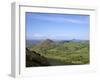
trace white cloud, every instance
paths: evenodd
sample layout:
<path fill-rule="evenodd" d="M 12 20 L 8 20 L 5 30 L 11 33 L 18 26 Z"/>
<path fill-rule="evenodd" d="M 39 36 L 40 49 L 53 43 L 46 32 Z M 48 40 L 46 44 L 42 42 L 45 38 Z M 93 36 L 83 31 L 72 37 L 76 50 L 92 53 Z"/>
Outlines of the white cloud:
<path fill-rule="evenodd" d="M 59 16 L 54 16 L 56 17 L 48 16 L 50 17 L 47 16 L 35 14 L 35 16 L 33 18 L 41 20 L 43 20 L 55 22 L 67 23 L 67 22 L 71 23 L 80 24 L 87 24 L 88 22 L 83 20 L 72 18 L 67 18 Z"/>
<path fill-rule="evenodd" d="M 33 37 L 41 37 L 45 36 L 45 35 L 37 33 L 35 33 L 34 32 Z"/>
<path fill-rule="evenodd" d="M 75 19 L 66 19 L 66 22 L 74 23 L 79 24 L 84 24 L 85 22 Z"/>
<path fill-rule="evenodd" d="M 58 39 L 68 37 L 67 35 L 54 35 L 46 34 L 34 33 L 32 36 L 33 39 Z"/>

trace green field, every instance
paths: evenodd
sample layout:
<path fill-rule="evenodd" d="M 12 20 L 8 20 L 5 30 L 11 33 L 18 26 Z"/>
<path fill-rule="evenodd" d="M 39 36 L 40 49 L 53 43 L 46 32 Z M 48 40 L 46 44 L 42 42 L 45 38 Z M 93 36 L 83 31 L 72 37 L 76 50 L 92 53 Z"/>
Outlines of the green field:
<path fill-rule="evenodd" d="M 42 66 L 49 66 L 64 65 L 76 65 L 89 64 L 90 60 L 89 62 L 89 41 L 87 40 L 73 41 L 69 40 L 71 41 L 55 41 L 48 39 L 41 41 L 40 43 L 34 44 L 30 47 L 26 47 L 26 67 Z"/>

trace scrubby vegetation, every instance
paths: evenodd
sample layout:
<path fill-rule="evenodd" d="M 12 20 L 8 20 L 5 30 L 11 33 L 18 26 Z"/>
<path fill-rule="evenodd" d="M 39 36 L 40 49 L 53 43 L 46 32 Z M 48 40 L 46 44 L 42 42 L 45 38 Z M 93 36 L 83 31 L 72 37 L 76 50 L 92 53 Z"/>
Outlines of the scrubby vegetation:
<path fill-rule="evenodd" d="M 36 66 L 49 66 L 64 65 L 76 65 L 85 64 L 89 64 L 89 41 L 83 40 L 85 41 L 80 40 L 82 41 L 72 41 L 74 40 L 70 41 L 72 40 L 68 41 L 55 41 L 48 39 L 46 40 L 44 40 L 36 44 L 34 44 L 30 47 L 26 48 L 26 65 L 27 67 Z"/>

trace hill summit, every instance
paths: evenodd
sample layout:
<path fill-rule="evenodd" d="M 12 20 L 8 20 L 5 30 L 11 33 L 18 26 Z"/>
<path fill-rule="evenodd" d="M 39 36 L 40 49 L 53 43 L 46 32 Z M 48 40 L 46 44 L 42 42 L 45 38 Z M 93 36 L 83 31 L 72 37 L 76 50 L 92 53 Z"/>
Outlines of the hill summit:
<path fill-rule="evenodd" d="M 37 52 L 41 52 L 39 53 L 43 52 L 40 50 L 46 50 L 46 49 L 51 47 L 53 45 L 51 44 L 55 42 L 54 41 L 50 39 L 46 39 L 42 41 L 36 45 L 31 48 L 31 50 L 35 50 Z"/>
<path fill-rule="evenodd" d="M 43 40 L 40 44 L 38 44 L 39 47 L 46 48 L 50 46 L 54 41 L 50 39 L 45 39 L 47 40 Z"/>
<path fill-rule="evenodd" d="M 53 43 L 53 40 L 50 39 L 46 39 L 45 41 L 44 39 L 42 43 Z"/>

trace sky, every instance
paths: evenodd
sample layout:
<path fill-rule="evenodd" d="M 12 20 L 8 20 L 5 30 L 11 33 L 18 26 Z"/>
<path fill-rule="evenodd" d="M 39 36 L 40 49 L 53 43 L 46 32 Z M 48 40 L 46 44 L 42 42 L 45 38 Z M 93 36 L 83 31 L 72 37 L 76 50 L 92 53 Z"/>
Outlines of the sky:
<path fill-rule="evenodd" d="M 27 40 L 40 39 L 49 39 L 64 40 L 78 39 L 81 40 L 89 40 L 89 15 L 85 15 L 73 14 L 66 14 L 50 13 L 38 13 L 30 12 L 26 12 L 25 17 L 26 33 L 26 38 Z"/>

